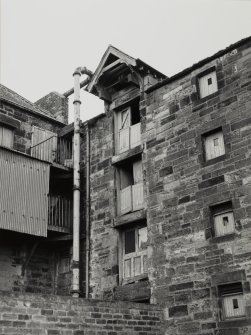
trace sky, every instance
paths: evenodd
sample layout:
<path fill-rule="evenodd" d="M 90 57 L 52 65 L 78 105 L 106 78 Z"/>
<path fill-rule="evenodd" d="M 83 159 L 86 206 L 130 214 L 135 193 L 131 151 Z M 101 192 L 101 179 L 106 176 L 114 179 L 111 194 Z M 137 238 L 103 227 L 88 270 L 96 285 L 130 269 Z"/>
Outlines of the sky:
<path fill-rule="evenodd" d="M 73 87 L 73 73 L 75 68 L 79 66 L 85 66 L 94 72 L 109 44 L 113 45 L 131 56 L 142 60 L 168 76 L 172 75 L 180 71 L 251 34 L 251 0 L 0 0 L 0 13 L 1 17 L 0 28 L 0 82 L 29 100 L 34 102 L 50 92 L 55 91 L 62 93 Z M 81 120 L 89 119 L 103 112 L 103 101 L 86 92 L 82 91 Z M 73 122 L 73 112 L 72 99 L 69 100 L 70 110 L 69 122 Z"/>

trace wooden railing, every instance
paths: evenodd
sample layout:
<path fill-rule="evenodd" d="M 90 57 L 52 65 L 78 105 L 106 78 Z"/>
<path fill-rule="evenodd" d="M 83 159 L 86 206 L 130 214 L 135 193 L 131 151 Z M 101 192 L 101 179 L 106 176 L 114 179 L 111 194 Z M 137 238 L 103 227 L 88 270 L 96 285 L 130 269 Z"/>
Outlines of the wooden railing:
<path fill-rule="evenodd" d="M 143 183 L 137 183 L 137 184 L 129 186 L 120 191 L 120 214 L 122 215 L 129 212 L 138 210 L 143 208 L 144 203 L 143 198 Z"/>
<path fill-rule="evenodd" d="M 55 163 L 66 166 L 71 167 L 72 163 L 72 141 L 67 139 L 61 138 L 56 137 L 58 136 L 53 136 L 49 138 L 36 145 L 31 147 L 31 156 L 35 157 L 39 159 L 53 163 Z"/>
<path fill-rule="evenodd" d="M 141 144 L 141 124 L 139 123 L 136 124 L 131 126 L 127 128 L 123 129 L 120 130 L 118 136 L 118 153 L 122 153 L 137 146 Z"/>
<path fill-rule="evenodd" d="M 60 195 L 49 195 L 48 198 L 48 225 L 51 226 L 72 229 L 73 215 L 73 200 Z"/>

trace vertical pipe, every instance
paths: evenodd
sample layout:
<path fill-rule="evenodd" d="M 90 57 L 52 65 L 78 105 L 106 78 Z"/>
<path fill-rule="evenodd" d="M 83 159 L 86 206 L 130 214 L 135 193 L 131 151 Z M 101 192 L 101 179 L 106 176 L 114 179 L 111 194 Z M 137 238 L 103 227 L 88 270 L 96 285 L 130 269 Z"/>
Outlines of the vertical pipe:
<path fill-rule="evenodd" d="M 72 297 L 79 297 L 80 290 L 79 283 L 79 271 L 80 273 L 79 265 L 80 243 L 80 103 L 81 105 L 80 96 L 80 80 L 81 72 L 76 70 L 73 75 L 74 77 L 74 132 L 73 155 L 73 161 L 74 159 L 73 168 L 74 169 L 73 176 L 73 248 L 72 271 Z"/>
<path fill-rule="evenodd" d="M 88 300 L 89 294 L 89 259 L 90 247 L 89 249 L 90 242 L 89 238 L 90 234 L 89 230 L 90 222 L 90 209 L 89 211 L 90 205 L 90 139 L 89 126 L 87 121 L 86 128 L 86 178 L 86 297 Z"/>

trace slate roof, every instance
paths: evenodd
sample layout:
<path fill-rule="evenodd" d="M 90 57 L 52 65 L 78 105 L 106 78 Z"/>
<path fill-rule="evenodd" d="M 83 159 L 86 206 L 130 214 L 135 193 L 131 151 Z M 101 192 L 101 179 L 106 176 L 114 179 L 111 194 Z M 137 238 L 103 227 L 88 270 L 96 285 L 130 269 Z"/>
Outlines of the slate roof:
<path fill-rule="evenodd" d="M 48 117 L 58 122 L 49 111 L 45 110 L 38 106 L 34 103 L 31 102 L 12 90 L 1 84 L 0 85 L 0 100 L 8 102 L 28 111 L 38 114 L 39 114 L 48 118 Z"/>

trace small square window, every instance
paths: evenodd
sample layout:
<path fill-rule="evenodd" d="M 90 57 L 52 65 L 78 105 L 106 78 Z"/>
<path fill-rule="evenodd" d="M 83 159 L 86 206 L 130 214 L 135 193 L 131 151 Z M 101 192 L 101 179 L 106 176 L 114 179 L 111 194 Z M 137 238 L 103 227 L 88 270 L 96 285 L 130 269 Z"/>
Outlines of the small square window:
<path fill-rule="evenodd" d="M 203 98 L 210 95 L 214 93 L 219 90 L 218 89 L 217 80 L 216 71 L 214 71 L 210 72 L 210 73 L 200 77 L 199 80 L 199 86 L 200 94 L 200 98 Z"/>
<path fill-rule="evenodd" d="M 227 235 L 233 233 L 235 229 L 235 225 L 233 213 L 232 211 L 228 211 L 230 212 L 219 214 L 215 214 L 214 217 L 214 224 L 215 234 L 216 236 L 220 236 Z"/>
<path fill-rule="evenodd" d="M 216 237 L 223 236 L 234 233 L 235 229 L 235 223 L 231 200 L 228 202 L 209 207 L 210 208 L 212 216 L 212 221 L 213 226 L 214 234 Z"/>
<path fill-rule="evenodd" d="M 218 289 L 219 294 L 221 298 L 222 304 L 222 313 L 223 319 L 237 318 L 246 316 L 245 315 L 245 300 L 244 300 L 242 284 L 240 282 L 236 282 L 238 283 L 224 284 L 219 286 Z"/>
<path fill-rule="evenodd" d="M 203 135 L 204 145 L 205 160 L 208 161 L 217 157 L 221 156 L 225 154 L 225 148 L 223 134 L 222 130 L 218 130 L 214 132 L 207 135 Z"/>

